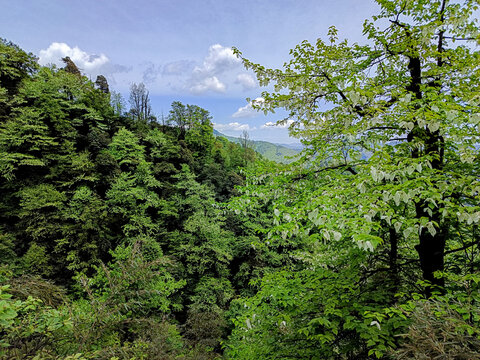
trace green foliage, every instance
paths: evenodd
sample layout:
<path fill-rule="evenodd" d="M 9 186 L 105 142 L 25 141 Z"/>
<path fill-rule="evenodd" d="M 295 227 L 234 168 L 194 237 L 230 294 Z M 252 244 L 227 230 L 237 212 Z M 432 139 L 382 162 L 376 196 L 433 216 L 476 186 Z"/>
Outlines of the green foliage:
<path fill-rule="evenodd" d="M 296 156 L 300 153 L 300 150 L 291 148 L 285 146 L 264 141 L 249 140 L 249 145 L 254 156 L 253 151 L 261 155 L 266 159 L 276 162 L 281 163 L 290 163 L 294 161 Z M 216 136 L 225 138 L 231 142 L 236 143 L 240 143 L 240 138 L 232 137 L 217 133 Z"/>
<path fill-rule="evenodd" d="M 0 254 L 1 252 L 2 256 L 0 259 L 0 265 L 2 265 L 13 264 L 16 259 L 16 255 L 14 249 L 14 237 L 10 234 L 4 234 L 0 232 Z"/>
<path fill-rule="evenodd" d="M 175 174 L 177 171 L 176 164 L 180 162 L 179 154 L 181 151 L 180 145 L 173 140 L 172 138 L 158 129 L 152 129 L 145 136 L 144 140 L 148 149 L 148 160 L 152 163 L 154 175 L 158 178 L 163 178 L 167 176 Z"/>
<path fill-rule="evenodd" d="M 170 300 L 171 295 L 185 284 L 185 280 L 176 281 L 167 270 L 168 260 L 157 253 L 154 260 L 148 261 L 143 254 L 145 244 L 141 242 L 136 242 L 131 245 L 117 247 L 112 253 L 113 260 L 109 266 L 102 265 L 97 268 L 97 274 L 88 282 L 88 286 L 92 288 L 92 294 L 98 297 L 98 301 L 115 306 L 115 310 L 109 309 L 111 313 L 115 312 L 147 316 L 152 313 L 167 313 L 173 305 L 174 309 L 179 304 L 172 304 Z"/>
<path fill-rule="evenodd" d="M 34 72 L 38 67 L 36 60 L 33 54 L 25 52 L 16 45 L 12 43 L 0 38 L 0 103 L 3 105 L 7 105 L 8 95 L 12 96 L 16 93 L 21 82 Z M 0 116 L 5 115 L 2 110 Z"/>
<path fill-rule="evenodd" d="M 119 164 L 121 166 L 128 170 L 134 169 L 144 157 L 144 147 L 139 144 L 139 140 L 137 136 L 130 131 L 122 127 L 115 135 L 109 145 L 109 152 L 112 156 Z"/>
<path fill-rule="evenodd" d="M 132 110 L 127 113 L 120 95 L 109 93 L 105 78 L 99 77 L 100 90 L 68 58 L 66 69 L 39 67 L 32 56 L 4 40 L 0 40 L 0 273 L 0 357 L 62 359 L 214 359 L 223 356 L 230 359 L 343 359 L 455 357 L 476 358 L 479 349 L 478 276 L 479 257 L 478 142 L 480 54 L 470 41 L 479 41 L 475 2 L 377 0 L 381 12 L 364 25 L 367 46 L 338 40 L 336 28 L 329 29 L 328 40 L 297 45 L 283 70 L 271 70 L 244 59 L 245 66 L 254 70 L 262 86 L 273 82 L 274 92 L 262 94 L 266 101 L 255 105 L 268 112 L 284 106 L 289 113 L 291 134 L 302 139 L 305 149 L 289 166 L 264 160 L 252 150 L 246 133 L 241 145 L 213 135 L 212 120 L 208 110 L 174 101 L 166 122 L 157 123 L 151 113 L 147 90 L 142 86 L 132 87 Z"/>
<path fill-rule="evenodd" d="M 175 187 L 176 191 L 172 198 L 179 215 L 177 219 L 179 230 L 172 232 L 171 238 L 168 248 L 168 252 L 181 263 L 186 275 L 200 277 L 209 274 L 213 274 L 220 277 L 228 275 L 228 264 L 231 259 L 230 245 L 233 241 L 233 235 L 222 227 L 223 223 L 220 211 L 214 207 L 215 200 L 212 193 L 207 187 L 196 182 L 195 177 L 187 166 L 183 166 L 181 172 L 173 177 L 177 179 Z"/>
<path fill-rule="evenodd" d="M 339 40 L 335 27 L 330 28 L 327 40 L 318 39 L 315 45 L 305 41 L 290 52 L 292 59 L 280 70 L 268 69 L 243 58 L 244 65 L 255 72 L 261 85 L 274 84 L 274 92 L 263 92 L 264 103 L 255 105 L 267 112 L 283 106 L 294 121 L 290 129 L 292 135 L 301 138 L 306 148 L 297 162 L 282 169 L 273 167 L 247 174 L 246 185 L 231 205 L 233 211 L 253 219 L 260 210 L 270 213 L 273 225 L 264 229 L 265 236 L 260 238 L 261 247 L 283 253 L 284 271 L 265 275 L 255 295 L 241 300 L 236 309 L 235 328 L 226 346 L 228 357 L 278 359 L 293 357 L 308 358 L 383 358 L 401 342 L 398 335 L 412 324 L 403 312 L 416 316 L 411 294 L 423 291 L 426 297 L 448 293 L 448 276 L 434 276 L 439 272 L 470 274 L 478 271 L 477 213 L 480 209 L 478 194 L 478 121 L 479 113 L 477 87 L 480 78 L 479 53 L 474 45 L 479 33 L 474 12 L 479 8 L 475 2 L 461 3 L 419 1 L 377 1 L 381 12 L 363 25 L 367 46 Z M 444 330 L 460 338 L 460 329 L 445 328 L 434 335 L 441 338 Z M 471 345 L 457 343 L 448 350 L 451 354 Z M 414 333 L 421 323 L 422 310 L 418 310 Z M 427 349 L 427 339 L 420 340 L 427 353 L 442 356 Z M 421 352 L 405 352 L 412 356 L 420 356 Z M 401 310 L 390 308 L 397 303 Z"/>
<path fill-rule="evenodd" d="M 22 262 L 21 266 L 26 273 L 47 277 L 52 275 L 53 269 L 51 264 L 51 260 L 50 256 L 47 252 L 46 248 L 37 244 L 33 242 L 21 260 Z"/>
<path fill-rule="evenodd" d="M 260 359 L 285 359 L 295 356 L 314 359 L 353 358 L 359 359 L 367 358 L 368 341 L 379 337 L 376 326 L 368 317 L 364 317 L 365 312 L 384 308 L 385 290 L 378 290 L 374 284 L 362 281 L 359 272 L 355 273 L 350 269 L 340 272 L 317 267 L 298 271 L 284 270 L 265 275 L 260 286 L 260 290 L 253 297 L 236 300 L 232 310 L 236 315 L 234 319 L 235 328 L 227 344 L 226 354 L 228 358 L 249 359 L 255 354 Z M 395 346 L 395 337 L 385 336 L 387 346 Z M 383 343 L 375 349 L 387 349 Z"/>
<path fill-rule="evenodd" d="M 8 286 L 0 286 L 0 332 L 3 336 L 0 340 L 0 356 L 7 358 L 23 358 L 35 355 L 38 351 L 43 350 L 49 351 L 59 344 L 61 339 L 55 336 L 64 330 L 68 331 L 71 330 L 72 324 L 66 313 L 43 305 L 41 300 L 35 299 L 30 296 L 25 300 L 14 300 L 10 294 Z"/>
<path fill-rule="evenodd" d="M 173 104 L 168 125 L 159 125 L 151 115 L 146 89 L 138 89 L 139 101 L 133 112 L 126 113 L 124 103 L 118 94 L 108 92 L 104 77 L 99 88 L 80 73 L 71 59 L 65 59 L 66 69 L 39 67 L 32 56 L 2 40 L 0 46 L 0 210 L 1 283 L 2 287 L 1 318 L 2 355 L 8 358 L 83 359 L 178 359 L 217 359 L 221 340 L 226 333 L 225 311 L 237 291 L 229 280 L 234 234 L 226 228 L 222 211 L 215 199 L 226 201 L 234 191 L 233 186 L 244 181 L 237 168 L 254 159 L 237 146 L 214 139 L 211 118 L 207 110 L 194 105 Z"/>

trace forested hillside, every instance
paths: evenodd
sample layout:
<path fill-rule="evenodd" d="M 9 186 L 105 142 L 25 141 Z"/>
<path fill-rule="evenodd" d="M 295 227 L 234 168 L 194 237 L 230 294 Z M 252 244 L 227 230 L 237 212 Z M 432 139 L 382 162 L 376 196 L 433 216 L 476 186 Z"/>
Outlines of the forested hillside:
<path fill-rule="evenodd" d="M 214 131 L 214 135 L 225 138 L 231 142 L 237 143 L 249 147 L 261 155 L 266 159 L 281 163 L 290 163 L 295 161 L 296 157 L 301 151 L 301 144 L 297 145 L 295 148 L 284 145 L 258 140 L 250 140 L 247 131 L 243 136 L 245 137 L 235 137 L 227 136 L 215 130 Z"/>
<path fill-rule="evenodd" d="M 478 25 L 478 1 L 377 0 L 380 12 L 364 24 L 365 43 L 361 45 L 338 39 L 338 29 L 331 27 L 326 41 L 303 42 L 291 51 L 291 60 L 281 69 L 269 69 L 250 60 L 236 49 L 246 68 L 253 70 L 262 85 L 273 85 L 256 106 L 267 112 L 284 107 L 294 121 L 289 131 L 306 145 L 300 157 L 288 165 L 264 160 L 249 147 L 215 136 L 208 110 L 174 101 L 165 122 L 158 122 L 151 109 L 148 91 L 142 83 L 132 85 L 128 103 L 112 90 L 103 75 L 91 83 L 68 57 L 63 68 L 39 67 L 34 56 L 3 39 L 0 46 L 0 359 L 261 359 L 480 359 L 480 251 L 479 246 L 480 192 L 480 31 Z"/>
<path fill-rule="evenodd" d="M 132 86 L 129 110 L 118 94 L 111 94 L 104 76 L 93 83 L 83 76 L 72 61 L 66 57 L 64 68 L 38 67 L 35 57 L 3 39 L 0 43 L 0 192 L 0 244 L 1 252 L 0 353 L 3 358 L 46 358 L 79 354 L 86 358 L 174 358 L 181 353 L 190 358 L 210 358 L 220 350 L 220 340 L 227 329 L 226 310 L 232 297 L 246 288 L 249 280 L 258 276 L 255 262 L 247 257 L 251 242 L 256 239 L 254 226 L 223 210 L 223 205 L 235 192 L 234 186 L 243 184 L 244 179 L 239 170 L 256 160 L 254 151 L 213 136 L 210 114 L 201 107 L 174 102 L 165 126 L 161 126 L 151 114 L 148 92 L 142 84 Z"/>

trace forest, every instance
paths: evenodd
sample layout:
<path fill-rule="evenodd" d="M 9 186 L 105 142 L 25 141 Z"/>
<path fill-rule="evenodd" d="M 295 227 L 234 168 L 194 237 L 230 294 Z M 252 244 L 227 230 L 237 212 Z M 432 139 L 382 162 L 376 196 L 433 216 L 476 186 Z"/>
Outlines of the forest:
<path fill-rule="evenodd" d="M 38 65 L 36 57 L 6 39 L 0 39 L 0 358 L 41 360 L 140 359 L 241 359 L 245 360 L 334 359 L 480 359 L 480 145 L 480 31 L 478 23 L 479 0 L 376 0 L 381 11 L 363 24 L 364 45 L 340 39 L 336 27 L 331 27 L 325 40 L 305 41 L 290 51 L 290 59 L 282 69 L 269 69 L 248 59 L 236 48 L 235 53 L 267 89 L 262 95 L 265 101 L 256 105 L 259 111 L 271 112 L 283 107 L 289 114 L 291 135 L 301 140 L 305 149 L 288 165 L 264 159 L 245 142 L 234 143 L 215 135 L 209 110 L 175 100 L 167 116 L 155 118 L 144 83 L 132 84 L 128 101 L 110 88 L 104 75 L 91 82 L 67 56 L 62 67 Z"/>

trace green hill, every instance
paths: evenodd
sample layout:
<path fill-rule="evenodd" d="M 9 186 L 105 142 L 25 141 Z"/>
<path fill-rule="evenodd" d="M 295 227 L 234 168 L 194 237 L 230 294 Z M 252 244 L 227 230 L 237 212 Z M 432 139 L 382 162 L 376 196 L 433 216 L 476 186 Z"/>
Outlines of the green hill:
<path fill-rule="evenodd" d="M 266 158 L 273 161 L 283 163 L 289 163 L 293 161 L 294 156 L 300 153 L 301 149 L 299 144 L 298 148 L 292 147 L 287 147 L 287 145 L 276 144 L 264 141 L 248 140 L 249 143 L 252 148 Z M 214 129 L 214 135 L 217 136 L 223 137 L 232 142 L 236 143 L 240 143 L 240 138 L 228 136 L 221 133 Z"/>

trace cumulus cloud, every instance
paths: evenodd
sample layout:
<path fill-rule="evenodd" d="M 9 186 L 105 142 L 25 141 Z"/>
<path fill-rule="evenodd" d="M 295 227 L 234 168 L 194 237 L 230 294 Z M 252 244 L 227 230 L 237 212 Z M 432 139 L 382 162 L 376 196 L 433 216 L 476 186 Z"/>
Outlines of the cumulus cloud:
<path fill-rule="evenodd" d="M 232 123 L 224 124 L 220 124 L 214 123 L 214 128 L 220 131 L 247 131 L 253 130 L 257 129 L 254 127 L 250 127 L 249 124 L 244 124 L 237 122 L 230 122 Z"/>
<path fill-rule="evenodd" d="M 262 129 L 270 128 L 274 127 L 277 128 L 288 128 L 290 125 L 294 123 L 294 120 L 290 119 L 286 119 L 288 120 L 283 120 L 279 123 L 273 122 L 268 122 L 261 126 Z"/>
<path fill-rule="evenodd" d="M 219 76 L 239 66 L 240 61 L 234 54 L 232 49 L 228 47 L 224 47 L 218 43 L 214 45 L 210 46 L 207 57 L 206 55 L 201 66 L 195 66 L 188 81 L 188 87 L 191 92 L 198 95 L 209 91 L 220 92 L 226 92 L 226 84 L 220 80 Z"/>
<path fill-rule="evenodd" d="M 87 72 L 90 72 L 101 67 L 109 62 L 109 60 L 107 56 L 103 54 L 99 55 L 89 54 L 77 47 L 72 48 L 66 43 L 53 42 L 47 49 L 39 51 L 39 62 L 41 65 L 54 64 L 59 65 L 64 63 L 60 60 L 64 57 L 69 56 L 78 67 Z"/>
<path fill-rule="evenodd" d="M 241 62 L 239 58 L 234 54 L 232 49 L 228 47 L 224 47 L 218 43 L 214 45 L 210 46 L 208 56 L 204 59 L 202 67 L 196 67 L 195 71 L 208 73 L 211 74 L 216 74 L 221 73 L 234 67 Z"/>
<path fill-rule="evenodd" d="M 47 49 L 40 50 L 39 55 L 39 64 L 42 65 L 54 64 L 58 66 L 63 66 L 64 62 L 60 59 L 64 57 L 69 56 L 72 60 L 82 72 L 93 77 L 100 74 L 106 75 L 110 75 L 114 73 L 127 72 L 131 69 L 121 65 L 111 63 L 109 58 L 104 54 L 89 54 L 76 46 L 72 48 L 66 43 L 53 42 Z"/>
<path fill-rule="evenodd" d="M 212 91 L 221 93 L 225 92 L 226 88 L 225 84 L 220 81 L 219 80 L 216 76 L 211 76 L 213 77 L 207 77 L 203 79 L 196 81 L 196 83 L 190 87 L 190 91 L 195 94 L 199 95 L 204 93 L 208 91 Z"/>
<path fill-rule="evenodd" d="M 254 117 L 258 115 L 258 111 L 253 108 L 254 103 L 256 105 L 260 105 L 264 102 L 264 98 L 260 97 L 259 97 L 250 102 L 246 105 L 242 107 L 239 108 L 232 116 L 233 118 L 237 118 Z"/>
<path fill-rule="evenodd" d="M 243 90 L 249 90 L 254 88 L 258 86 L 253 76 L 249 75 L 251 74 L 242 73 L 237 75 L 235 83 L 239 84 L 242 86 Z"/>

